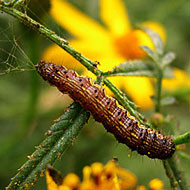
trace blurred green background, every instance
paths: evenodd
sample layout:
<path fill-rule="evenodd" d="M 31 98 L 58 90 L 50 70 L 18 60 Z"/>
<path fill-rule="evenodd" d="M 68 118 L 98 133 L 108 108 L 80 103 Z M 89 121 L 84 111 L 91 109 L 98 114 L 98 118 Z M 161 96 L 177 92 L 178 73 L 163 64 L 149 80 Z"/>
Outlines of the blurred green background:
<path fill-rule="evenodd" d="M 17 169 L 27 160 L 27 156 L 33 152 L 35 148 L 44 138 L 44 134 L 58 117 L 63 113 L 65 107 L 73 101 L 64 95 L 61 95 L 55 88 L 51 87 L 39 77 L 33 69 L 32 64 L 36 64 L 40 59 L 42 52 L 51 43 L 19 23 L 14 19 L 3 13 L 0 13 L 0 132 L 0 187 L 3 188 L 9 183 L 11 177 L 17 173 Z M 126 146 L 118 143 L 112 135 L 106 133 L 101 124 L 97 123 L 91 118 L 81 132 L 78 138 L 62 157 L 61 159 L 56 162 L 55 167 L 61 171 L 63 176 L 70 172 L 74 172 L 81 176 L 83 167 L 97 161 L 105 163 L 115 157 L 119 158 L 119 165 L 133 172 L 138 178 L 138 184 L 143 184 L 147 186 L 148 182 L 154 178 L 159 178 L 165 182 L 165 189 L 169 189 L 169 182 L 165 175 L 161 161 L 148 159 L 130 151 Z M 150 20 L 159 22 L 163 24 L 167 32 L 167 39 L 166 50 L 175 52 L 177 57 L 173 64 L 174 65 L 189 72 L 190 58 L 190 1 L 186 0 L 178 0 L 174 1 L 168 0 L 162 0 L 158 1 L 150 0 L 143 1 L 139 0 L 125 0 L 125 2 L 131 22 L 134 26 L 144 21 Z M 175 105 L 165 108 L 163 112 L 174 116 L 175 134 L 178 135 L 190 130 L 189 124 L 190 120 L 189 103 L 189 96 L 180 97 Z M 35 7 L 36 0 L 35 4 L 26 10 L 34 17 L 67 39 L 71 36 L 62 28 L 52 20 L 48 13 L 49 6 L 48 1 L 41 1 L 41 6 Z M 98 0 L 71 0 L 72 3 L 91 17 L 101 22 L 98 13 Z M 181 159 L 180 165 L 182 170 L 184 170 L 188 179 L 190 178 L 190 163 L 183 159 Z M 45 178 L 41 178 L 34 189 L 46 189 L 45 182 Z M 190 145 L 187 143 L 185 151 L 190 154 Z M 143 112 L 148 117 L 151 113 L 147 112 Z M 18 72 L 13 70 L 18 68 Z M 24 73 L 20 69 L 25 69 Z M 43 12 L 43 15 L 38 14 Z"/>

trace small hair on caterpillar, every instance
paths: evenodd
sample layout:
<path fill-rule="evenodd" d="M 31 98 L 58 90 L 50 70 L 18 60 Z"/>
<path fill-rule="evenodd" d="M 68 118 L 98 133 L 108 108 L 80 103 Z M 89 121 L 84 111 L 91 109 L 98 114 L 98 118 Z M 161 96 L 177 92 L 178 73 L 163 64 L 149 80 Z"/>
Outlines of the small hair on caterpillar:
<path fill-rule="evenodd" d="M 40 61 L 36 67 L 37 71 L 42 77 L 43 79 L 48 81 L 51 85 L 55 86 L 63 93 L 67 93 L 74 100 L 80 103 L 84 108 L 84 109 L 92 114 L 95 120 L 102 123 L 107 131 L 113 134 L 119 142 L 127 145 L 131 150 L 135 150 L 142 155 L 146 155 L 150 158 L 167 159 L 171 157 L 175 151 L 175 145 L 172 139 L 160 133 L 153 129 L 147 127 L 141 124 L 134 116 L 130 115 L 128 111 L 120 105 L 118 103 L 115 99 L 106 95 L 104 90 L 100 85 L 95 85 L 89 77 L 84 77 L 78 76 L 76 72 L 71 70 L 67 70 L 64 66 L 56 65 L 52 63 L 48 63 L 44 61 Z"/>

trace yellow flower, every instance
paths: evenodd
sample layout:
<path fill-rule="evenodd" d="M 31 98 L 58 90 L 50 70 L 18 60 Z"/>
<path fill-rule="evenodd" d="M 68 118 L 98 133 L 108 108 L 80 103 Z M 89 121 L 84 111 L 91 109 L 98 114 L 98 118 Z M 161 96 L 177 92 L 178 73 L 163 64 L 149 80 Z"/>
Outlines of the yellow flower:
<path fill-rule="evenodd" d="M 134 188 L 136 185 L 136 177 L 130 172 L 124 169 L 118 167 L 116 163 L 114 161 L 110 161 L 104 166 L 100 163 L 93 163 L 90 167 L 88 166 L 85 167 L 83 171 L 83 181 L 81 184 L 80 188 L 81 190 L 90 189 L 104 190 L 105 189 L 115 190 L 130 189 Z"/>
<path fill-rule="evenodd" d="M 163 190 L 164 186 L 163 182 L 159 179 L 154 179 L 150 181 L 149 184 L 150 190 Z"/>
<path fill-rule="evenodd" d="M 85 166 L 83 169 L 83 179 L 81 182 L 78 176 L 72 173 L 69 174 L 64 178 L 61 177 L 59 172 L 51 168 L 47 168 L 46 173 L 47 190 L 75 190 L 73 189 L 81 190 L 147 190 L 145 186 L 141 185 L 136 187 L 137 183 L 137 179 L 136 176 L 127 170 L 122 168 L 118 167 L 115 161 L 110 161 L 105 165 L 104 165 L 98 162 L 93 163 L 91 166 Z M 150 190 L 164 190 L 164 185 L 162 181 L 158 179 L 152 179 L 149 184 Z"/>
<path fill-rule="evenodd" d="M 129 18 L 122 0 L 100 0 L 100 17 L 104 23 L 105 27 L 87 16 L 80 11 L 68 2 L 63 0 L 51 0 L 51 6 L 50 13 L 55 20 L 71 34 L 76 38 L 70 40 L 71 47 L 73 47 L 91 60 L 100 62 L 99 68 L 103 71 L 107 71 L 129 59 L 143 58 L 146 54 L 138 46 L 144 45 L 148 46 L 153 49 L 154 49 L 153 45 L 149 37 L 143 32 L 137 29 L 133 29 L 130 24 Z M 124 89 L 127 93 L 137 105 L 144 109 L 148 109 L 153 106 L 153 102 L 150 97 L 154 94 L 154 89 L 150 80 L 145 77 L 123 77 L 119 76 L 109 78 L 119 89 Z M 44 51 L 43 59 L 58 64 L 64 65 L 70 69 L 79 70 L 83 70 L 85 75 L 91 75 L 91 73 L 87 72 L 84 67 L 71 56 L 59 47 L 56 45 L 52 45 Z M 165 40 L 165 32 L 160 24 L 153 22 L 144 22 L 142 25 L 151 29 L 159 34 L 164 42 Z"/>
<path fill-rule="evenodd" d="M 190 75 L 183 74 L 185 73 L 181 70 L 176 68 L 174 70 L 174 77 L 170 79 L 164 80 L 163 81 L 163 87 L 166 88 L 166 89 L 171 91 L 176 89 L 179 88 L 190 88 Z"/>
<path fill-rule="evenodd" d="M 106 27 L 104 27 L 95 21 L 85 15 L 69 3 L 65 1 L 57 0 L 51 0 L 52 5 L 50 12 L 53 18 L 70 33 L 76 38 L 70 41 L 71 46 L 75 48 L 89 58 L 95 61 L 96 60 L 100 62 L 99 68 L 104 71 L 110 70 L 115 66 L 129 59 L 141 58 L 145 56 L 144 52 L 138 47 L 142 45 L 146 45 L 153 48 L 152 42 L 146 34 L 139 30 L 132 29 L 128 17 L 127 13 L 121 0 L 100 0 L 100 15 L 103 22 L 105 23 Z M 125 89 L 130 97 L 140 106 L 145 109 L 152 107 L 153 103 L 150 97 L 154 94 L 153 88 L 148 78 L 142 77 L 115 77 L 110 80 L 120 88 Z M 57 64 L 62 64 L 71 69 L 80 69 L 81 65 L 73 58 L 56 45 L 52 45 L 44 52 L 43 58 L 47 61 L 51 61 Z M 161 36 L 165 39 L 164 31 L 160 25 L 151 22 L 147 23 L 144 23 L 144 26 L 152 27 L 154 31 L 158 31 Z"/>
<path fill-rule="evenodd" d="M 78 176 L 73 173 L 68 174 L 64 179 L 63 182 L 64 185 L 69 187 L 69 188 L 73 189 L 78 186 L 78 185 L 80 182 L 80 180 Z"/>
<path fill-rule="evenodd" d="M 146 190 L 146 187 L 144 186 L 138 186 L 136 190 Z"/>
<path fill-rule="evenodd" d="M 83 170 L 83 181 L 79 180 L 78 176 L 72 173 L 67 175 L 63 180 L 63 177 L 60 181 L 60 174 L 51 168 L 46 169 L 46 178 L 48 190 L 71 190 L 75 189 L 82 190 L 103 190 L 107 189 L 112 190 L 131 190 L 135 188 L 137 181 L 135 175 L 130 172 L 124 169 L 118 167 L 116 163 L 113 161 L 109 161 L 105 166 L 102 164 L 97 162 L 92 164 L 91 166 L 85 166 Z"/>

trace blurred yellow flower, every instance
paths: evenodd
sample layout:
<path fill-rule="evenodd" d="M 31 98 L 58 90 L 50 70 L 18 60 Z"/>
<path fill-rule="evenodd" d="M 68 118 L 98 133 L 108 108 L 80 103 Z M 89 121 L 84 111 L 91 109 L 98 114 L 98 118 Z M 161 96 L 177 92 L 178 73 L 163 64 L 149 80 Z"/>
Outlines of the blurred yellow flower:
<path fill-rule="evenodd" d="M 50 12 L 53 18 L 70 33 L 77 38 L 70 41 L 70 44 L 79 51 L 89 58 L 95 61 L 96 60 L 100 62 L 99 68 L 104 71 L 110 70 L 115 66 L 129 59 L 143 58 L 146 54 L 138 47 L 145 44 L 153 49 L 153 44 L 147 35 L 143 32 L 139 30 L 133 29 L 131 27 L 125 7 L 121 0 L 100 0 L 100 16 L 106 27 L 104 27 L 95 21 L 85 15 L 69 3 L 65 1 L 57 0 L 52 0 L 51 3 L 52 4 Z M 150 97 L 155 93 L 149 79 L 144 77 L 111 77 L 111 81 L 121 89 L 125 89 L 129 96 L 140 106 L 145 109 L 152 107 L 153 103 Z M 44 52 L 43 59 L 53 62 L 56 64 L 62 64 L 71 69 L 80 69 L 81 65 L 73 58 L 56 45 L 52 45 Z M 158 32 L 165 41 L 165 36 L 164 29 L 159 24 L 147 22 L 142 25 L 149 27 Z"/>
<path fill-rule="evenodd" d="M 150 190 L 163 190 L 164 189 L 164 185 L 162 181 L 159 179 L 154 179 L 149 182 Z"/>
<path fill-rule="evenodd" d="M 179 88 L 190 88 L 190 75 L 187 75 L 183 73 L 185 72 L 179 69 L 175 68 L 174 71 L 174 77 L 170 79 L 164 80 L 163 81 L 163 87 L 166 88 L 166 89 L 171 91 L 176 89 Z"/>
<path fill-rule="evenodd" d="M 48 189 L 49 190 L 71 190 L 75 189 L 80 190 L 107 190 L 105 189 L 114 190 L 131 190 L 135 188 L 137 183 L 136 176 L 127 170 L 118 167 L 116 163 L 117 162 L 111 161 L 104 166 L 103 164 L 97 162 L 92 164 L 91 166 L 85 166 L 83 170 L 83 181 L 79 180 L 78 176 L 72 173 L 68 174 L 65 178 L 60 180 L 60 175 L 58 172 L 56 175 L 56 171 L 51 168 L 48 168 L 46 172 L 46 178 Z"/>
<path fill-rule="evenodd" d="M 144 186 L 138 186 L 136 190 L 146 190 L 146 187 Z"/>
<path fill-rule="evenodd" d="M 100 16 L 106 27 L 104 27 L 100 24 L 87 16 L 80 11 L 68 2 L 63 0 L 51 0 L 51 6 L 50 13 L 55 20 L 71 34 L 76 38 L 70 40 L 70 45 L 76 49 L 87 57 L 94 61 L 99 61 L 100 63 L 99 68 L 103 71 L 107 71 L 129 59 L 139 59 L 144 57 L 145 53 L 138 46 L 144 45 L 148 46 L 153 49 L 154 49 L 153 45 L 149 37 L 144 32 L 137 29 L 133 29 L 130 24 L 127 12 L 123 3 L 122 0 L 99 0 L 100 8 Z M 123 77 L 120 76 L 108 78 L 119 88 L 124 89 L 127 93 L 137 105 L 144 109 L 148 109 L 153 106 L 153 102 L 150 97 L 154 94 L 154 89 L 151 83 L 151 80 L 145 77 Z M 43 55 L 43 59 L 58 64 L 64 65 L 70 69 L 79 70 L 83 70 L 85 75 L 92 75 L 80 64 L 76 60 L 57 45 L 52 45 L 46 49 Z M 142 25 L 151 29 L 159 34 L 165 43 L 165 32 L 163 28 L 160 24 L 153 22 L 144 22 Z"/>
<path fill-rule="evenodd" d="M 105 165 L 104 165 L 98 162 L 93 163 L 91 166 L 85 166 L 83 169 L 83 179 L 81 182 L 78 176 L 72 173 L 68 174 L 64 179 L 61 177 L 60 173 L 55 170 L 49 167 L 46 171 L 46 175 L 47 189 L 50 190 L 147 190 L 145 186 L 141 186 L 143 185 L 137 187 L 137 181 L 136 176 L 127 170 L 122 168 L 118 167 L 115 161 L 110 161 Z M 162 181 L 158 179 L 152 179 L 149 184 L 150 190 L 164 190 L 163 187 L 164 186 Z"/>

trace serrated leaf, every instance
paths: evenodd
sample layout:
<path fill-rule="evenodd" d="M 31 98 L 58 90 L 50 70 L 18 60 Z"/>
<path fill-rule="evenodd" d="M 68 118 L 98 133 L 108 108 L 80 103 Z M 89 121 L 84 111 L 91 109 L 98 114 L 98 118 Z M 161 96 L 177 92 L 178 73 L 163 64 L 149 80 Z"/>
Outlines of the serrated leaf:
<path fill-rule="evenodd" d="M 20 190 L 21 189 L 30 189 L 36 183 L 38 179 L 43 173 L 48 163 L 49 164 L 53 164 L 62 154 L 66 149 L 73 141 L 76 137 L 81 129 L 89 118 L 89 113 L 86 112 L 78 103 L 74 102 L 64 114 L 60 118 L 50 129 L 47 133 L 46 139 L 40 144 L 35 152 L 30 156 L 28 156 L 29 160 L 20 168 L 16 176 L 12 178 L 12 180 L 7 188 L 8 189 Z"/>
<path fill-rule="evenodd" d="M 117 66 L 111 71 L 106 73 L 109 76 L 141 76 L 154 77 L 154 68 L 153 68 L 151 63 L 144 62 L 140 60 L 136 60 L 132 61 L 128 61 L 121 64 Z"/>
<path fill-rule="evenodd" d="M 167 66 L 172 63 L 172 62 L 175 58 L 176 57 L 174 53 L 172 52 L 170 52 L 165 55 L 164 56 L 162 59 L 162 62 L 161 63 L 163 68 Z"/>
<path fill-rule="evenodd" d="M 163 77 L 166 78 L 173 78 L 174 77 L 174 73 L 172 68 L 170 67 L 166 67 L 163 72 Z"/>
<path fill-rule="evenodd" d="M 148 28 L 142 27 L 141 28 L 146 34 L 147 32 L 147 34 L 151 39 L 153 43 L 157 53 L 160 55 L 163 55 L 164 49 L 163 43 L 159 35 L 157 35 L 159 34 L 155 32 Z"/>
<path fill-rule="evenodd" d="M 140 46 L 141 49 L 144 50 L 149 57 L 153 59 L 151 60 L 154 60 L 156 63 L 158 61 L 158 57 L 154 51 L 150 48 L 147 46 Z"/>

